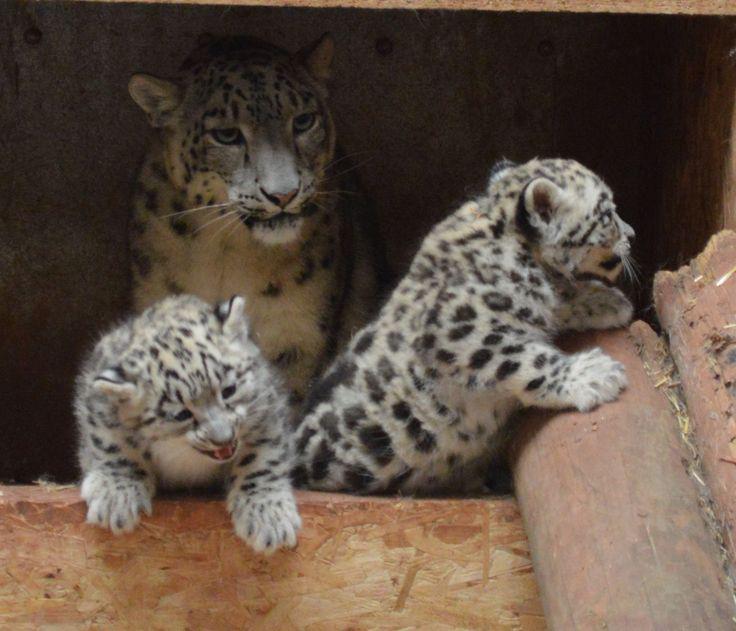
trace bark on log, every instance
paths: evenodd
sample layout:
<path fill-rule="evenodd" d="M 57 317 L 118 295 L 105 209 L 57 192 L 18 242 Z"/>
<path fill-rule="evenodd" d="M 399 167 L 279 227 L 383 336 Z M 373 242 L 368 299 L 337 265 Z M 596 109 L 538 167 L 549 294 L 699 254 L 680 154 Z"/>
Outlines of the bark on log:
<path fill-rule="evenodd" d="M 683 466 L 684 450 L 677 424 L 665 396 L 651 384 L 635 346 L 650 348 L 657 336 L 644 323 L 635 323 L 629 332 L 623 330 L 588 334 L 569 340 L 568 351 L 598 345 L 626 366 L 630 385 L 618 400 L 588 413 L 531 411 L 521 422 L 520 433 L 513 446 L 513 467 L 516 489 L 529 540 L 548 625 L 552 629 L 615 629 L 644 631 L 651 629 L 733 629 L 734 608 L 718 547 L 700 512 L 698 491 Z"/>
<path fill-rule="evenodd" d="M 725 539 L 732 556 L 736 553 L 733 531 L 736 520 L 736 276 L 736 232 L 724 231 L 714 236 L 700 255 L 676 272 L 660 272 L 655 276 L 654 287 L 655 306 L 662 326 L 669 338 L 670 352 L 676 363 L 708 484 L 712 492 L 719 518 L 723 520 Z"/>

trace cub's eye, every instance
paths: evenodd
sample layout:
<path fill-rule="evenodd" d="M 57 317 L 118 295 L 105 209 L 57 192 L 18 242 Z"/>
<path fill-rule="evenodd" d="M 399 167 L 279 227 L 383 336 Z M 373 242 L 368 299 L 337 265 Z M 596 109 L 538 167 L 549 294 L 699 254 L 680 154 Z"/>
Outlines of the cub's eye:
<path fill-rule="evenodd" d="M 225 145 L 241 145 L 245 144 L 245 140 L 239 128 L 225 128 L 223 129 L 213 129 L 208 132 L 217 143 Z"/>
<path fill-rule="evenodd" d="M 184 409 L 174 416 L 175 421 L 185 421 L 191 418 L 192 418 L 193 414 L 187 409 Z"/>
<path fill-rule="evenodd" d="M 313 127 L 317 120 L 317 115 L 314 113 L 304 113 L 297 116 L 293 119 L 293 129 L 295 133 L 302 133 L 307 131 Z"/>
<path fill-rule="evenodd" d="M 236 385 L 230 385 L 222 390 L 221 394 L 224 400 L 232 397 L 236 390 Z"/>

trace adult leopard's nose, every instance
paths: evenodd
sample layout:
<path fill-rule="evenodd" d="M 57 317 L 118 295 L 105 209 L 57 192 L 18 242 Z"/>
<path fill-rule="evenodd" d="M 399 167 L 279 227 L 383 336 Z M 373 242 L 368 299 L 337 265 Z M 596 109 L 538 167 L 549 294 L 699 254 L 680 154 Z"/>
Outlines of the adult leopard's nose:
<path fill-rule="evenodd" d="M 279 192 L 272 192 L 266 191 L 263 187 L 260 190 L 264 197 L 273 204 L 283 209 L 295 198 L 298 192 L 298 189 L 293 189 L 285 193 Z"/>

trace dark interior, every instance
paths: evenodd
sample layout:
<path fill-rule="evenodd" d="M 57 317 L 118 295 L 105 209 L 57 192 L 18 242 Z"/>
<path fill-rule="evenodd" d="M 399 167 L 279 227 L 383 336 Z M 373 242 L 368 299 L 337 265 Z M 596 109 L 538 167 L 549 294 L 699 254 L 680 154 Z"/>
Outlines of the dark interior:
<path fill-rule="evenodd" d="M 107 325 L 126 313 L 129 287 L 126 235 L 128 199 L 149 131 L 145 118 L 126 93 L 127 79 L 135 70 L 170 76 L 201 34 L 249 33 L 294 50 L 330 30 L 338 43 L 331 91 L 340 142 L 356 166 L 364 187 L 376 203 L 390 264 L 400 274 L 406 267 L 426 230 L 464 198 L 482 188 L 489 166 L 501 156 L 520 161 L 536 156 L 572 156 L 601 174 L 614 189 L 622 216 L 638 230 L 636 250 L 645 281 L 633 291 L 646 318 L 650 277 L 655 269 L 675 267 L 696 252 L 721 224 L 720 199 L 709 198 L 721 183 L 720 163 L 700 139 L 702 127 L 712 131 L 716 145 L 731 116 L 731 100 L 704 102 L 697 92 L 712 68 L 709 45 L 682 62 L 695 41 L 714 42 L 724 23 L 718 19 L 639 16 L 198 7 L 167 5 L 7 2 L 0 9 L 0 279 L 0 481 L 29 482 L 43 475 L 63 482 L 76 476 L 73 421 L 70 406 L 74 375 L 82 354 Z M 691 182 L 692 199 L 681 192 Z"/>

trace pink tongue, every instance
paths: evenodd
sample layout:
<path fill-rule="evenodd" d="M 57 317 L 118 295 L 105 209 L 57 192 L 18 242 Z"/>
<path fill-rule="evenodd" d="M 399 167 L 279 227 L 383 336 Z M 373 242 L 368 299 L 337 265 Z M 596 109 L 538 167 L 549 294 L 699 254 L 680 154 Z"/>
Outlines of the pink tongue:
<path fill-rule="evenodd" d="M 218 448 L 219 449 L 214 450 L 213 454 L 215 458 L 219 460 L 223 460 L 227 459 L 231 457 L 233 453 L 233 447 L 230 445 L 227 446 Z"/>

